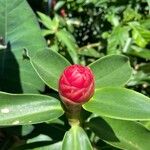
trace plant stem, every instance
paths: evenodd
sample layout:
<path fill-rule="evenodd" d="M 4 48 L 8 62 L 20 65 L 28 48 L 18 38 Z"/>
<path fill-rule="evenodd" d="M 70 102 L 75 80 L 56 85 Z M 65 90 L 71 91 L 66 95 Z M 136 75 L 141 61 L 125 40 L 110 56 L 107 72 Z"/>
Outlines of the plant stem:
<path fill-rule="evenodd" d="M 66 115 L 68 119 L 69 124 L 72 126 L 76 125 L 80 125 L 80 114 L 82 107 L 81 105 L 77 104 L 68 104 L 68 103 L 64 105 L 66 106 L 65 109 Z"/>
<path fill-rule="evenodd" d="M 78 49 L 78 51 L 85 49 L 90 49 L 88 48 L 96 47 L 100 46 L 101 43 L 99 42 L 97 43 L 89 44 Z"/>

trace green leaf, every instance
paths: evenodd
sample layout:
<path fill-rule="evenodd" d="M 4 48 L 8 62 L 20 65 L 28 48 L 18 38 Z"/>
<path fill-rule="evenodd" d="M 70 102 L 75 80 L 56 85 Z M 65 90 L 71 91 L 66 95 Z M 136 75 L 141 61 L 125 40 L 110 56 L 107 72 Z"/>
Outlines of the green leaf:
<path fill-rule="evenodd" d="M 118 55 L 112 55 L 101 58 L 88 66 L 93 70 L 95 76 L 96 88 L 99 88 L 107 86 L 123 86 L 129 79 L 131 75 L 131 68 L 129 64 L 128 58 L 124 56 Z"/>
<path fill-rule="evenodd" d="M 150 0 L 146 0 L 147 4 L 148 2 L 148 8 L 150 13 Z"/>
<path fill-rule="evenodd" d="M 150 131 L 150 121 L 140 121 L 139 123 L 145 127 L 146 129 Z"/>
<path fill-rule="evenodd" d="M 39 49 L 43 49 L 46 45 L 44 38 L 42 38 L 41 32 L 35 15 L 32 11 L 28 4 L 25 0 L 14 0 L 10 2 L 11 1 L 5 0 L 0 0 L 0 36 L 3 40 L 4 49 L 0 51 L 0 79 L 1 81 L 0 86 L 0 90 L 15 93 L 20 93 L 24 92 L 33 93 L 37 93 L 45 88 L 43 83 L 37 75 L 30 63 L 28 57 L 28 52 L 31 56 L 32 55 L 38 51 Z"/>
<path fill-rule="evenodd" d="M 51 141 L 52 139 L 47 135 L 41 134 L 37 136 L 32 138 L 33 139 L 29 139 L 28 138 L 27 143 L 31 143 L 41 141 Z"/>
<path fill-rule="evenodd" d="M 34 150 L 61 150 L 62 146 L 62 142 L 59 142 L 52 144 L 47 145 L 47 146 L 40 146 L 40 144 L 42 145 L 42 142 L 40 143 L 39 144 L 35 142 L 35 144 L 34 145 L 38 148 L 31 149 Z M 44 143 L 43 141 L 43 145 L 44 145 Z M 38 144 L 39 146 L 37 146 Z M 47 143 L 48 144 L 48 141 Z M 46 145 L 46 142 L 45 144 Z"/>
<path fill-rule="evenodd" d="M 150 19 L 148 18 L 146 19 L 142 20 L 144 19 L 140 20 L 140 24 L 145 28 L 149 30 L 150 29 L 149 22 L 150 24 Z M 149 0 L 148 1 L 150 2 Z"/>
<path fill-rule="evenodd" d="M 40 12 L 36 13 L 38 14 L 40 18 L 40 22 L 46 27 L 49 29 L 49 33 L 52 34 L 54 34 L 57 30 L 59 25 L 59 21 L 57 17 L 55 15 L 55 18 L 53 20 L 48 16 Z"/>
<path fill-rule="evenodd" d="M 86 56 L 98 58 L 101 57 L 100 53 L 98 52 L 93 48 L 86 48 L 82 49 L 79 49 L 78 53 L 81 55 Z"/>
<path fill-rule="evenodd" d="M 137 13 L 137 11 L 129 7 L 127 7 L 123 13 L 123 20 L 124 22 L 128 22 L 134 20 L 139 20 L 141 17 L 141 15 Z"/>
<path fill-rule="evenodd" d="M 84 104 L 84 108 L 89 111 L 99 115 L 102 116 L 118 119 L 129 120 L 150 120 L 150 98 L 147 97 L 137 92 L 127 89 L 123 88 L 107 87 L 106 88 L 102 88 L 95 91 L 95 93 L 93 97 L 88 103 Z"/>
<path fill-rule="evenodd" d="M 52 34 L 54 34 L 54 32 L 50 30 L 46 29 L 42 29 L 42 35 L 45 36 Z"/>
<path fill-rule="evenodd" d="M 76 126 L 72 126 L 70 130 L 67 132 L 66 133 L 63 140 L 62 150 L 71 150 L 69 149 L 76 150 L 92 150 L 92 147 L 88 138 L 88 137 L 85 132 L 81 127 L 74 125 Z"/>
<path fill-rule="evenodd" d="M 61 74 L 66 66 L 70 65 L 70 63 L 63 57 L 59 54 L 51 50 L 47 49 L 44 51 L 45 50 L 37 52 L 35 56 L 31 58 L 31 62 L 33 65 L 33 66 L 43 81 L 50 87 L 57 91 L 58 87 L 58 81 Z"/>
<path fill-rule="evenodd" d="M 4 126 L 19 125 L 33 124 L 47 121 L 52 120 L 53 120 L 59 117 L 63 114 L 63 110 L 61 107 L 60 102 L 56 99 L 52 97 L 39 95 L 37 94 L 19 94 L 11 94 L 0 92 L 0 126 Z"/>
<path fill-rule="evenodd" d="M 145 48 L 143 48 L 136 46 L 132 45 L 134 46 L 130 46 L 132 47 L 126 52 L 131 55 L 132 55 L 146 59 L 149 59 L 150 61 L 150 53 L 149 49 Z"/>
<path fill-rule="evenodd" d="M 125 45 L 127 38 L 128 40 L 129 34 L 129 27 L 123 26 L 125 27 L 118 26 L 114 28 L 109 38 L 108 37 L 108 42 L 107 53 L 110 54 L 120 54 L 121 52 L 121 51 Z"/>
<path fill-rule="evenodd" d="M 65 4 L 65 1 L 60 1 L 62 0 L 58 1 L 54 7 L 54 10 L 57 11 L 62 8 Z"/>
<path fill-rule="evenodd" d="M 23 150 L 27 149 L 30 150 L 28 149 L 37 150 L 61 150 L 62 148 L 62 142 L 60 142 L 54 143 L 53 141 L 49 141 L 47 138 L 47 140 L 37 141 L 36 143 L 36 141 L 32 143 L 30 143 L 16 147 L 16 148 L 13 149 L 16 150 Z"/>
<path fill-rule="evenodd" d="M 28 134 L 32 134 L 31 133 L 34 129 L 34 125 L 30 125 L 32 124 L 28 125 L 23 125 L 22 127 L 21 136 L 27 136 Z"/>
<path fill-rule="evenodd" d="M 150 83 L 150 73 L 145 73 L 142 71 L 138 70 L 138 71 L 134 73 L 134 74 L 130 79 L 127 85 L 130 86 L 143 85 L 144 83 L 147 87 Z"/>
<path fill-rule="evenodd" d="M 137 68 L 135 72 L 134 70 L 134 73 L 128 82 L 128 84 L 126 85 L 130 86 L 143 85 L 145 88 L 149 86 L 150 84 L 150 63 L 144 62 L 146 63 L 143 63 L 139 65 L 138 66 L 138 70 Z"/>
<path fill-rule="evenodd" d="M 28 150 L 26 149 L 30 150 L 28 149 L 37 150 L 61 150 L 62 145 L 62 141 L 55 143 L 54 142 L 48 135 L 41 134 L 37 136 L 27 140 L 26 143 L 26 144 L 19 146 L 14 148 L 13 150 Z"/>
<path fill-rule="evenodd" d="M 128 121 L 118 120 L 107 118 L 100 118 L 96 117 L 98 118 L 93 118 L 88 124 L 91 130 L 93 130 L 96 135 L 97 135 L 108 144 L 112 145 L 121 149 L 132 150 L 149 150 L 150 146 L 150 134 L 148 130 L 147 130 L 139 124 L 135 122 Z"/>
<path fill-rule="evenodd" d="M 137 22 L 133 22 L 128 24 L 131 26 L 132 30 L 132 35 L 135 43 L 139 46 L 143 48 L 150 42 L 150 31 L 145 28 Z"/>
<path fill-rule="evenodd" d="M 66 30 L 62 29 L 63 30 L 60 30 L 56 32 L 56 36 L 60 42 L 61 41 L 67 48 L 68 52 L 70 55 L 74 63 L 77 64 L 79 63 L 77 52 L 78 47 L 74 38 L 73 35 Z"/>

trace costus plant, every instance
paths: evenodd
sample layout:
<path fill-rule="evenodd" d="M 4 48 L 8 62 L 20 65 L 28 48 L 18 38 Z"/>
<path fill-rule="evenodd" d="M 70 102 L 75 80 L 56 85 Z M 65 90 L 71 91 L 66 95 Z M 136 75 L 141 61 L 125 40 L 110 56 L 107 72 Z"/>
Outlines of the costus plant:
<path fill-rule="evenodd" d="M 94 93 L 95 87 L 94 75 L 91 70 L 90 68 L 84 66 L 78 65 L 72 65 L 67 67 L 66 67 L 60 77 L 58 87 L 59 85 L 58 90 L 60 97 L 66 108 L 66 111 L 67 115 L 70 125 L 72 125 L 76 123 L 80 123 L 79 119 L 80 115 L 81 108 L 82 104 L 86 103 L 92 97 Z"/>
<path fill-rule="evenodd" d="M 145 89 L 149 80 L 148 74 L 149 66 L 138 65 L 137 63 L 143 61 L 135 56 L 149 59 L 148 51 L 140 50 L 149 45 L 149 29 L 148 24 L 149 20 L 137 22 L 141 18 L 146 18 L 147 9 L 137 12 L 140 6 L 138 1 L 135 2 L 136 12 L 130 8 L 132 4 L 131 0 L 128 5 L 123 3 L 94 1 L 89 1 L 85 3 L 82 1 L 75 1 L 71 6 L 71 2 L 67 2 L 62 0 L 55 4 L 53 9 L 52 18 L 40 12 L 34 13 L 30 7 L 27 1 L 17 0 L 10 1 L 6 0 L 0 0 L 0 99 L 0 149 L 7 150 L 23 150 L 27 149 L 40 150 L 98 150 L 105 149 L 146 150 L 150 150 L 150 99 Z M 81 47 L 77 45 L 73 33 L 73 25 L 80 25 L 80 18 L 71 21 L 68 17 L 67 7 L 69 11 L 75 4 L 81 9 L 75 8 L 81 14 L 85 7 L 86 3 L 90 6 L 95 7 L 95 13 L 98 7 L 106 9 L 99 16 L 103 17 L 99 24 L 94 27 L 101 27 L 99 31 L 103 32 L 103 37 L 97 37 L 97 39 L 108 38 L 108 42 L 101 43 L 92 43 Z M 62 8 L 65 9 L 66 15 L 55 14 Z M 142 89 L 139 93 L 137 87 L 133 87 L 133 85 L 143 84 Z M 135 78 L 139 68 L 145 71 Z M 118 16 L 119 11 L 125 11 L 122 15 Z M 143 17 L 137 14 L 144 11 Z M 98 46 L 101 46 L 100 50 L 93 49 Z M 103 51 L 110 48 L 109 53 Z M 44 1 L 41 6 L 48 2 L 51 1 Z M 123 48 L 123 54 L 121 54 L 120 48 Z M 38 24 L 38 18 L 40 23 L 41 29 Z M 111 27 L 107 33 L 109 25 Z M 83 37 L 83 41 L 88 40 Z M 130 51 L 133 47 L 135 51 Z M 47 37 L 44 39 L 42 34 Z M 101 13 L 102 9 L 97 11 Z M 131 33 L 128 36 L 127 32 Z M 131 58 L 130 52 L 133 56 Z"/>
<path fill-rule="evenodd" d="M 150 119 L 150 115 L 149 108 L 150 107 L 149 98 L 141 94 L 129 89 L 124 88 L 124 86 L 128 81 L 131 76 L 132 69 L 131 68 L 127 57 L 120 55 L 112 55 L 101 58 L 87 66 L 87 67 L 79 65 L 72 65 L 63 57 L 57 53 L 52 51 L 39 51 L 35 56 L 31 58 L 31 62 L 34 68 L 38 73 L 42 80 L 50 87 L 59 92 L 60 98 L 62 100 L 64 107 L 61 111 L 65 111 L 66 115 L 71 126 L 70 130 L 66 132 L 62 142 L 62 149 L 70 149 L 72 146 L 75 150 L 86 149 L 94 149 L 89 138 L 86 132 L 90 128 L 91 132 L 106 142 L 112 145 L 120 148 L 125 147 L 126 143 L 120 138 L 120 136 L 125 138 L 134 142 L 138 141 L 138 138 L 132 139 L 132 136 L 136 136 L 131 130 L 136 130 L 136 135 L 140 134 L 140 131 L 145 129 L 135 121 L 145 121 Z M 92 113 L 93 113 L 93 117 L 90 115 L 88 120 L 84 120 L 81 116 L 81 104 L 83 109 Z M 127 145 L 131 149 L 136 148 L 132 145 Z M 149 137 L 149 133 L 145 130 L 145 135 Z M 149 144 L 147 143 L 143 146 L 147 148 Z M 108 134 L 108 138 L 106 138 L 105 134 Z M 140 145 L 140 143 L 139 146 L 144 147 Z"/>
<path fill-rule="evenodd" d="M 64 103 L 69 103 L 82 104 L 86 102 L 93 96 L 95 87 L 94 79 L 94 75 L 91 70 L 90 68 L 81 66 L 82 65 L 72 65 L 68 67 L 67 67 L 62 74 L 59 80 L 59 89 L 58 87 L 59 94 L 61 98 Z"/>

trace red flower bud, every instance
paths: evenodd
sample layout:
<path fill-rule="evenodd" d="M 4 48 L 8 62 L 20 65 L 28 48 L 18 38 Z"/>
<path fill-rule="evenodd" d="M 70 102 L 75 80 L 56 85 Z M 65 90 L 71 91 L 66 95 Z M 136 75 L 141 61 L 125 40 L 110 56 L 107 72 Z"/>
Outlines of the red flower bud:
<path fill-rule="evenodd" d="M 94 78 L 94 76 L 90 68 L 84 66 L 78 65 L 73 65 L 66 67 L 59 80 L 59 94 L 61 98 L 64 103 L 75 103 L 82 104 L 86 102 L 93 96 L 95 87 Z"/>

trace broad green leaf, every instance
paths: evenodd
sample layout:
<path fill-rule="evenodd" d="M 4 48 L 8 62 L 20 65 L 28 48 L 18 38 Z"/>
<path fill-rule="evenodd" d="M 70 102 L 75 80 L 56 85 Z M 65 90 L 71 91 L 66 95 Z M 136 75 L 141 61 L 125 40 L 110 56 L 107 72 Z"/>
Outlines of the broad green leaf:
<path fill-rule="evenodd" d="M 76 126 L 72 126 L 70 130 L 66 132 L 65 136 L 64 137 L 62 146 L 62 150 L 71 150 L 69 149 L 74 150 L 92 150 L 92 147 L 88 138 L 88 137 L 85 132 L 81 127 L 74 125 Z"/>
<path fill-rule="evenodd" d="M 90 129 L 94 131 L 96 135 L 97 135 L 108 144 L 112 145 L 121 149 L 130 150 L 149 150 L 150 146 L 150 132 L 143 127 L 139 124 L 135 122 L 129 121 L 118 120 L 107 118 L 100 118 L 96 117 L 98 118 L 94 118 L 89 122 L 88 126 L 89 124 Z"/>
<path fill-rule="evenodd" d="M 66 66 L 70 65 L 70 63 L 63 57 L 59 54 L 51 50 L 47 49 L 48 50 L 42 51 L 37 52 L 35 56 L 31 58 L 31 62 L 33 65 L 36 71 L 44 82 L 50 87 L 57 91 L 58 85 L 58 81 L 61 74 Z"/>
<path fill-rule="evenodd" d="M 112 55 L 101 58 L 88 66 L 93 70 L 95 76 L 96 88 L 99 88 L 107 86 L 123 86 L 129 79 L 131 75 L 131 68 L 129 64 L 128 58 L 124 56 L 118 55 Z"/>
<path fill-rule="evenodd" d="M 150 120 L 150 98 L 147 97 L 137 92 L 127 89 L 123 88 L 107 87 L 106 88 L 102 88 L 95 91 L 95 93 L 93 97 L 88 103 L 84 104 L 84 108 L 89 111 L 99 115 L 102 116 L 118 119 L 129 120 Z"/>
<path fill-rule="evenodd" d="M 150 121 L 140 121 L 139 123 L 143 126 L 148 130 L 150 131 Z"/>
<path fill-rule="evenodd" d="M 71 32 L 70 34 L 67 30 L 61 29 L 63 30 L 60 30 L 56 32 L 56 36 L 60 42 L 61 41 L 67 48 L 68 52 L 70 55 L 72 59 L 75 64 L 79 63 L 77 52 L 78 47 L 74 38 L 71 34 Z"/>
<path fill-rule="evenodd" d="M 10 94 L 1 92 L 0 95 L 0 126 L 4 126 L 19 125 L 33 124 L 47 121 L 56 119 L 57 118 L 63 114 L 63 110 L 59 101 L 56 99 L 52 97 L 39 95 L 37 94 Z"/>
<path fill-rule="evenodd" d="M 43 37 L 42 37 L 40 29 L 35 16 L 27 2 L 24 0 L 14 0 L 10 2 L 11 1 L 5 0 L 0 0 L 0 36 L 3 40 L 4 49 L 0 50 L 0 90 L 15 93 L 29 92 L 32 93 L 38 93 L 39 91 L 44 89 L 44 85 L 43 83 L 37 75 L 36 73 L 29 62 L 28 57 L 28 52 L 31 56 L 32 55 L 38 51 L 36 50 L 42 49 L 46 47 L 46 43 Z"/>

